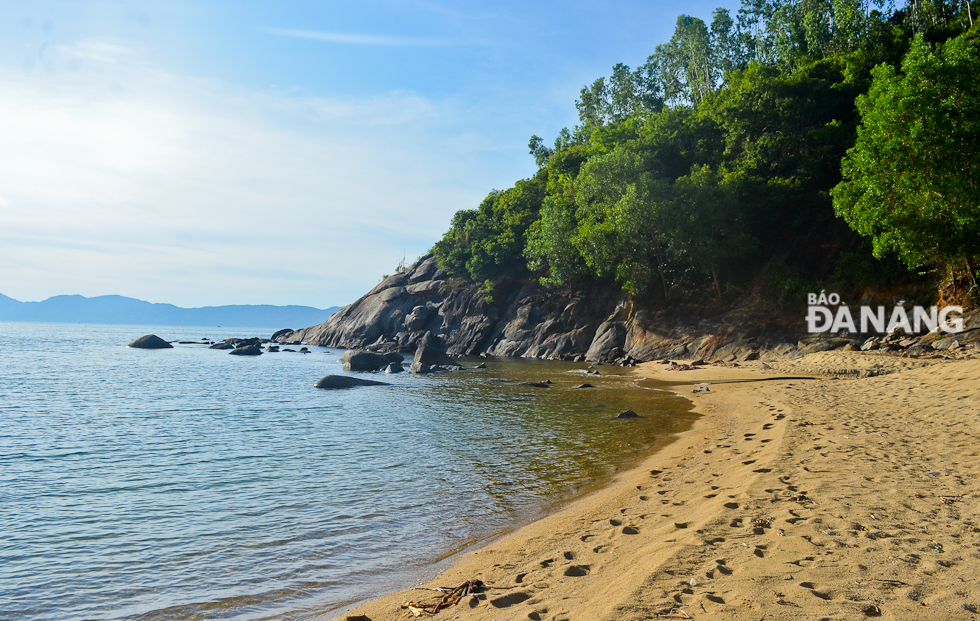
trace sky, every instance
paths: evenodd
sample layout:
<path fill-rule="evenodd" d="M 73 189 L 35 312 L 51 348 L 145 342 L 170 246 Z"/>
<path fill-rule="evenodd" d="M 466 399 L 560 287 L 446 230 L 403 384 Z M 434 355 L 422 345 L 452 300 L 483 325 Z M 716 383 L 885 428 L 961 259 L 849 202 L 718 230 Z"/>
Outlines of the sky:
<path fill-rule="evenodd" d="M 251 1 L 168 2 L 0 0 L 0 237 L 0 293 L 25 302 L 62 294 L 120 295 L 190 307 L 236 304 L 342 306 L 357 299 L 400 263 L 421 256 L 442 236 L 456 210 L 475 208 L 491 190 L 506 188 L 536 172 L 527 144 L 532 133 L 551 143 L 561 128 L 578 122 L 574 103 L 582 87 L 623 62 L 634 68 L 670 36 L 679 13 L 710 19 L 714 7 L 738 8 L 735 1 L 472 2 L 460 1 L 261 2 Z"/>

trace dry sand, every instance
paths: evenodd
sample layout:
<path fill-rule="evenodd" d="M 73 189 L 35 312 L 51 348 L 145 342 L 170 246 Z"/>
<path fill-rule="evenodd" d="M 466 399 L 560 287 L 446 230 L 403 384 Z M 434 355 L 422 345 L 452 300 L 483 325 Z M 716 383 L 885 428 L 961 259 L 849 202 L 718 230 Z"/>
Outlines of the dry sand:
<path fill-rule="evenodd" d="M 549 620 L 732 619 L 758 621 L 769 619 L 963 619 L 980 620 L 980 360 L 926 361 L 861 353 L 823 352 L 795 361 L 735 368 L 711 366 L 672 372 L 664 365 L 648 362 L 635 370 L 644 377 L 689 383 L 711 381 L 710 392 L 692 394 L 692 385 L 677 386 L 676 391 L 692 398 L 703 416 L 674 442 L 600 489 L 547 517 L 465 555 L 426 587 L 453 586 L 474 578 L 506 589 L 491 589 L 436 614 L 433 618 L 469 620 Z M 436 601 L 433 591 L 407 590 L 378 598 L 335 619 L 405 620 L 414 618 L 402 603 Z M 820 374 L 820 379 L 772 380 L 788 374 Z M 768 381 L 724 383 L 748 378 Z"/>

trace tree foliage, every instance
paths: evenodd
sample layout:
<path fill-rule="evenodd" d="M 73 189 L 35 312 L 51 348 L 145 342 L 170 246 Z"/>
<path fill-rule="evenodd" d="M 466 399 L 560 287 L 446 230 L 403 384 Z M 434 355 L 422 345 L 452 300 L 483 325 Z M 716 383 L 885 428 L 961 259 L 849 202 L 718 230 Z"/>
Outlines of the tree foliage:
<path fill-rule="evenodd" d="M 899 71 L 889 64 L 875 67 L 870 91 L 856 100 L 862 119 L 856 144 L 843 161 L 844 180 L 833 190 L 835 210 L 857 231 L 872 238 L 876 257 L 894 251 L 909 268 L 938 263 L 960 261 L 980 254 L 980 88 L 975 73 L 980 64 L 980 38 L 976 31 L 934 46 L 917 36 Z"/>
<path fill-rule="evenodd" d="M 977 252 L 980 221 L 978 206 L 980 96 L 969 69 L 980 66 L 972 9 L 967 1 L 911 0 L 899 9 L 889 0 L 744 0 L 736 14 L 719 7 L 708 22 L 691 15 L 679 15 L 673 35 L 634 70 L 622 63 L 583 88 L 576 103 L 580 124 L 560 131 L 552 145 L 533 135 L 528 145 L 540 171 L 507 190 L 492 192 L 478 209 L 459 211 L 434 251 L 448 272 L 482 282 L 506 276 L 534 276 L 551 288 L 587 279 L 614 281 L 634 295 L 674 299 L 705 295 L 719 296 L 768 258 L 801 256 L 794 269 L 804 276 L 813 257 L 799 252 L 808 245 L 820 252 L 819 238 L 850 236 L 852 250 L 861 247 L 834 212 L 862 235 L 871 236 L 876 254 L 896 252 L 909 267 L 972 258 Z"/>

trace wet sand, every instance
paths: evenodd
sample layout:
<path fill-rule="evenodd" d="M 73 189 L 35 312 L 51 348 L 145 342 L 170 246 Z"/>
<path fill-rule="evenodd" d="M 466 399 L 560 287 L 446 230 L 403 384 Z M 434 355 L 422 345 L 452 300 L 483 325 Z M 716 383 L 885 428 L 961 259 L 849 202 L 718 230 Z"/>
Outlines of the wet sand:
<path fill-rule="evenodd" d="M 860 352 L 821 352 L 796 361 L 675 371 L 659 363 L 645 363 L 634 370 L 642 377 L 679 383 L 673 389 L 692 399 L 701 418 L 673 442 L 596 491 L 523 528 L 459 558 L 452 567 L 423 587 L 455 586 L 473 578 L 497 586 L 439 612 L 433 618 L 469 620 L 512 620 L 769 619 L 980 619 L 980 360 L 912 360 Z M 377 621 L 415 619 L 405 602 L 435 602 L 440 594 L 425 590 L 406 590 L 380 597 L 334 618 Z M 708 392 L 692 392 L 699 382 L 711 382 Z M 772 379 L 789 375 L 812 376 L 817 379 Z"/>

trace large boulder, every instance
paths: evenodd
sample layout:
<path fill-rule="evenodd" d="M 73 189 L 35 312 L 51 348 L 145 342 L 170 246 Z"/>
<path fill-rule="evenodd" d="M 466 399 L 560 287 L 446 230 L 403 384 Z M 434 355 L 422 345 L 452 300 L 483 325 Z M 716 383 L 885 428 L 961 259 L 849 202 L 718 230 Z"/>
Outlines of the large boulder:
<path fill-rule="evenodd" d="M 257 343 L 249 343 L 251 344 L 240 345 L 229 352 L 231 355 L 246 356 L 256 356 L 262 354 L 261 346 Z"/>
<path fill-rule="evenodd" d="M 434 370 L 445 370 L 444 367 L 457 367 L 456 361 L 451 358 L 439 349 L 438 341 L 434 335 L 430 332 L 426 332 L 424 336 L 419 340 L 413 362 L 409 368 L 409 372 L 417 374 L 431 372 Z"/>
<path fill-rule="evenodd" d="M 321 389 L 342 389 L 360 386 L 376 386 L 389 385 L 383 382 L 347 376 L 333 375 L 328 375 L 316 382 L 315 387 Z"/>
<path fill-rule="evenodd" d="M 363 350 L 347 350 L 344 354 L 341 360 L 346 371 L 377 371 L 387 367 L 390 363 L 397 362 L 401 362 L 404 358 L 400 354 L 394 353 L 384 354 Z"/>
<path fill-rule="evenodd" d="M 144 349 L 157 349 L 174 348 L 171 344 L 159 337 L 153 334 L 149 334 L 141 337 L 128 344 L 128 347 Z"/>
<path fill-rule="evenodd" d="M 413 332 L 422 330 L 429 315 L 429 310 L 426 306 L 418 305 L 406 316 L 404 325 L 406 331 Z"/>
<path fill-rule="evenodd" d="M 283 341 L 287 340 L 289 336 L 293 334 L 296 331 L 292 329 L 282 329 L 273 333 L 269 340 L 276 342 L 281 342 L 280 339 Z"/>

